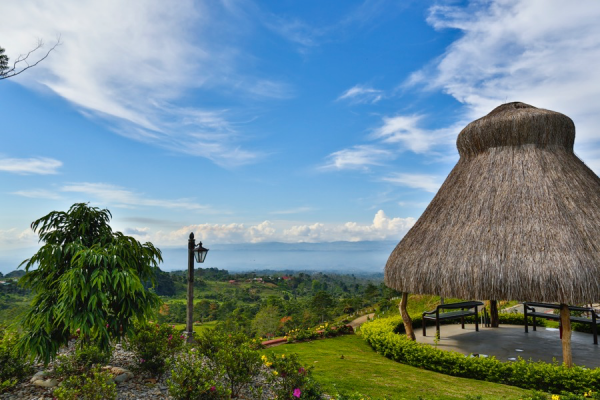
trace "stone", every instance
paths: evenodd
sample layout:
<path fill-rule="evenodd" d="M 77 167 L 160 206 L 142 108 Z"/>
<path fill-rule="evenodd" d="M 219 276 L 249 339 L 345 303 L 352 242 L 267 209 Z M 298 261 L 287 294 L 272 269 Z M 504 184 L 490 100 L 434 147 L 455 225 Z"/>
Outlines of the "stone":
<path fill-rule="evenodd" d="M 37 372 L 36 372 L 30 380 L 31 384 L 32 383 L 38 380 L 42 380 L 48 376 L 50 372 L 42 370 Z"/>
<path fill-rule="evenodd" d="M 33 385 L 41 387 L 50 388 L 54 387 L 58 385 L 58 381 L 54 379 L 42 380 L 41 379 L 33 382 Z"/>

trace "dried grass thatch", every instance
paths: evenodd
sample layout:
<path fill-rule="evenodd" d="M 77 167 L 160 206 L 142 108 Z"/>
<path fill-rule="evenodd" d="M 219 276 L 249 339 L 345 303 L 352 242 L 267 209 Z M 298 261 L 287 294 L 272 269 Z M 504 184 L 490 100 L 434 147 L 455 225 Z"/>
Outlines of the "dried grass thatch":
<path fill-rule="evenodd" d="M 572 304 L 589 303 L 600 299 L 600 180 L 573 152 L 575 128 L 571 119 L 562 114 L 521 103 L 509 103 L 496 108 L 488 115 L 469 124 L 459 135 L 457 141 L 460 159 L 423 214 L 394 250 L 388 260 L 385 270 L 386 285 L 401 291 L 470 299 L 487 299 L 555 302 Z"/>

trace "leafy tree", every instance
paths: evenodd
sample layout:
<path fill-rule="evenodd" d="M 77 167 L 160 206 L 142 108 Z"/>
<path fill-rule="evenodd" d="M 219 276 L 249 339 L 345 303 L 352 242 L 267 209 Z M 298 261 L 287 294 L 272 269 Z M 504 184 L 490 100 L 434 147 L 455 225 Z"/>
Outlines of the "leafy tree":
<path fill-rule="evenodd" d="M 112 216 L 108 210 L 91 207 L 84 203 L 73 204 L 68 212 L 53 212 L 33 222 L 31 226 L 44 244 L 31 258 L 24 261 L 26 273 L 19 281 L 23 286 L 32 290 L 34 294 L 30 309 L 25 316 L 23 322 L 24 334 L 20 343 L 21 349 L 27 351 L 31 356 L 41 358 L 46 364 L 55 357 L 60 347 L 68 343 L 70 335 L 78 329 L 86 342 L 95 342 L 101 350 L 109 349 L 111 338 L 119 338 L 133 333 L 133 322 L 144 321 L 161 303 L 157 295 L 144 288 L 143 282 L 154 279 L 154 270 L 162 260 L 160 250 L 149 243 L 142 244 L 133 238 L 112 230 L 108 222 Z"/>
<path fill-rule="evenodd" d="M 321 317 L 321 323 L 325 320 L 328 315 L 330 308 L 334 306 L 334 300 L 331 295 L 324 291 L 320 291 L 315 294 L 311 300 L 311 307 L 315 313 Z"/>
<path fill-rule="evenodd" d="M 258 336 L 263 337 L 271 337 L 275 335 L 279 327 L 280 317 L 280 311 L 278 307 L 271 305 L 267 305 L 258 312 L 252 322 L 252 327 L 256 332 Z"/>

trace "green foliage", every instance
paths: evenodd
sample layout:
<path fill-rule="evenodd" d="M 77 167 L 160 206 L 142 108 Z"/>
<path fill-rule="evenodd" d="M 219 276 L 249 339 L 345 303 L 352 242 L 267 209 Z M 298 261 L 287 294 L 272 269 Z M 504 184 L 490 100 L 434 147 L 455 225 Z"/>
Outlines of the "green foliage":
<path fill-rule="evenodd" d="M 280 314 L 279 308 L 273 305 L 268 305 L 262 308 L 256 315 L 252 323 L 252 327 L 253 329 L 259 337 L 272 337 L 276 335 L 278 331 L 279 326 Z"/>
<path fill-rule="evenodd" d="M 8 56 L 3 53 L 5 53 L 5 49 L 1 47 L 0 48 L 0 76 L 3 76 L 8 69 L 9 69 L 8 62 L 9 60 Z"/>
<path fill-rule="evenodd" d="M 64 380 L 60 386 L 53 392 L 54 397 L 59 400 L 109 400 L 117 398 L 116 384 L 113 382 L 111 374 L 97 367 L 84 374 L 70 376 Z"/>
<path fill-rule="evenodd" d="M 168 365 L 171 372 L 171 376 L 167 381 L 170 395 L 177 400 L 206 399 L 222 399 L 229 398 L 230 392 L 221 384 L 224 373 L 223 369 L 213 364 L 206 363 L 200 352 L 195 349 L 189 349 L 168 361 Z"/>
<path fill-rule="evenodd" d="M 107 351 L 99 348 L 98 346 L 92 343 L 88 343 L 80 339 L 76 346 L 76 351 L 64 355 L 60 355 L 56 358 L 54 366 L 54 373 L 58 376 L 65 377 L 76 374 L 80 374 L 91 369 L 95 365 L 102 365 L 108 363 L 111 357 L 111 350 L 113 349 Z"/>
<path fill-rule="evenodd" d="M 68 212 L 52 212 L 30 224 L 45 244 L 29 259 L 24 261 L 26 273 L 20 280 L 21 284 L 34 292 L 31 308 L 26 314 L 23 325 L 25 333 L 20 344 L 23 350 L 47 363 L 54 358 L 60 347 L 67 344 L 71 333 L 79 329 L 84 339 L 98 344 L 101 349 L 109 350 L 111 339 L 131 334 L 135 320 L 145 320 L 161 304 L 158 296 L 144 288 L 142 282 L 154 279 L 154 269 L 162 259 L 160 251 L 150 243 L 142 244 L 133 238 L 111 230 L 109 223 L 111 212 L 79 203 L 72 206 Z"/>
<path fill-rule="evenodd" d="M 576 366 L 572 368 L 563 367 L 556 362 L 552 364 L 541 362 L 533 362 L 520 359 L 515 362 L 501 362 L 493 357 L 485 358 L 469 358 L 459 353 L 439 350 L 427 345 L 408 340 L 404 335 L 399 335 L 393 332 L 401 324 L 401 317 L 379 319 L 363 325 L 361 331 L 364 339 L 379 353 L 393 360 L 413 366 L 451 375 L 506 384 L 528 389 L 542 390 L 553 393 L 559 393 L 563 391 L 574 393 L 600 389 L 600 369 L 588 369 Z"/>
<path fill-rule="evenodd" d="M 128 346 L 136 355 L 139 368 L 146 371 L 159 375 L 164 372 L 167 359 L 173 356 L 183 345 L 186 337 L 172 326 L 164 324 L 155 324 L 143 323 L 136 327 L 135 332 L 129 340 Z"/>
<path fill-rule="evenodd" d="M 0 393 L 11 388 L 33 370 L 30 363 L 22 359 L 16 350 L 16 345 L 19 338 L 16 332 L 7 331 L 4 327 L 0 326 Z"/>
<path fill-rule="evenodd" d="M 237 333 L 233 334 L 229 334 L 222 330 L 218 329 L 203 331 L 197 339 L 197 350 L 208 359 L 211 364 L 213 369 L 222 369 L 224 374 L 223 378 L 227 388 L 233 397 L 237 397 L 241 390 L 246 389 L 253 390 L 251 384 L 255 376 L 259 373 L 261 365 L 260 354 L 254 349 L 245 335 Z"/>
<path fill-rule="evenodd" d="M 274 391 L 278 399 L 289 400 L 295 400 L 296 398 L 309 399 L 321 399 L 321 390 L 319 386 L 312 377 L 312 367 L 304 368 L 301 364 L 297 354 L 279 355 L 271 353 L 269 357 L 262 355 L 263 362 L 272 369 L 272 374 L 269 375 L 269 381 L 276 384 L 274 386 Z"/>

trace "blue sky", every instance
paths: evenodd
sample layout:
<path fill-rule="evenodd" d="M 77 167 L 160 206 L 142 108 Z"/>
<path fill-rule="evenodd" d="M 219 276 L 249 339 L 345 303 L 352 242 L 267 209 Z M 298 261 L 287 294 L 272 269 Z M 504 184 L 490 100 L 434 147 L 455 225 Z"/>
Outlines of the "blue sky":
<path fill-rule="evenodd" d="M 0 81 L 0 191 L 0 252 L 28 256 L 37 239 L 28 224 L 52 210 L 64 210 L 77 201 L 112 210 L 114 228 L 159 246 L 184 245 L 191 230 L 209 247 L 211 243 L 309 242 L 399 240 L 415 222 L 458 159 L 454 141 L 463 126 L 505 102 L 521 101 L 568 114 L 577 126 L 576 153 L 597 173 L 600 165 L 600 1 L 571 2 L 532 0 L 475 1 L 289 1 L 214 0 L 206 1 L 41 1 L 0 2 L 0 44 L 11 59 L 33 48 L 40 37 L 50 47 L 59 35 L 61 43 L 41 64 L 16 78 Z"/>

